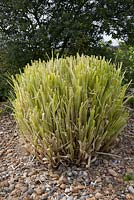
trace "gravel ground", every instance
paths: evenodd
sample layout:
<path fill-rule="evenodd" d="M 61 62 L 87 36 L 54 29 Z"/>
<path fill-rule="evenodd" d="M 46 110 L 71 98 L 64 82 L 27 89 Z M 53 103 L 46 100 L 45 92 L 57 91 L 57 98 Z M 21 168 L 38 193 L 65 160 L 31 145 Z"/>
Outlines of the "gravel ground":
<path fill-rule="evenodd" d="M 49 169 L 48 166 L 40 164 L 33 156 L 28 154 L 24 149 L 23 145 L 20 144 L 18 134 L 15 123 L 12 116 L 7 114 L 0 117 L 0 200 L 55 200 L 118 200 L 134 200 L 134 118 L 132 117 L 129 121 L 127 126 L 124 131 L 122 136 L 118 140 L 115 146 L 109 154 L 103 155 L 100 154 L 95 162 L 91 164 L 90 169 L 80 167 L 72 166 L 64 167 L 66 166 L 60 166 L 55 170 Z M 130 175 L 133 180 L 125 181 L 124 179 L 126 172 Z"/>

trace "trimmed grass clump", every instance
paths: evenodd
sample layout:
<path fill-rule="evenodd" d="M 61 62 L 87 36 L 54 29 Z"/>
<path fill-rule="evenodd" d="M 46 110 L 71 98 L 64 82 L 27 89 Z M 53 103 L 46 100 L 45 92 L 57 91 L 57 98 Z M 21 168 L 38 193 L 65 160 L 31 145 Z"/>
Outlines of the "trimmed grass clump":
<path fill-rule="evenodd" d="M 60 163 L 70 161 L 78 164 L 83 162 L 89 164 L 92 157 L 98 151 L 104 151 L 109 149 L 126 124 L 128 116 L 123 103 L 127 85 L 122 85 L 123 76 L 121 74 L 121 68 L 116 69 L 116 67 L 103 59 L 92 56 L 91 57 L 78 55 L 75 57 L 71 57 L 52 59 L 48 62 L 35 61 L 31 66 L 27 65 L 22 73 L 13 78 L 13 86 L 16 97 L 13 101 L 14 115 L 18 125 L 21 134 L 26 142 L 30 143 L 34 150 L 36 156 L 44 161 L 46 160 L 54 166 L 56 166 Z"/>

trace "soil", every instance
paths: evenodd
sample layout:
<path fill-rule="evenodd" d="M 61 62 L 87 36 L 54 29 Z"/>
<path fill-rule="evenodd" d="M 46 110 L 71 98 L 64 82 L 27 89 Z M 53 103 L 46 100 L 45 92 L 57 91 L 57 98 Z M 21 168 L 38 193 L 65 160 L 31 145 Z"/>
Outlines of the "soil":
<path fill-rule="evenodd" d="M 83 200 L 134 200 L 134 117 L 131 116 L 126 127 L 113 148 L 107 154 L 99 153 L 97 158 L 94 163 L 92 163 L 90 168 L 77 167 L 73 165 L 65 167 L 66 166 L 61 165 L 55 170 L 50 168 L 46 165 L 41 164 L 34 156 L 25 151 L 23 145 L 19 141 L 19 137 L 15 122 L 13 118 L 12 114 L 2 114 L 0 117 L 0 200 L 46 200 L 44 199 L 53 200 L 78 200 L 76 199 Z"/>

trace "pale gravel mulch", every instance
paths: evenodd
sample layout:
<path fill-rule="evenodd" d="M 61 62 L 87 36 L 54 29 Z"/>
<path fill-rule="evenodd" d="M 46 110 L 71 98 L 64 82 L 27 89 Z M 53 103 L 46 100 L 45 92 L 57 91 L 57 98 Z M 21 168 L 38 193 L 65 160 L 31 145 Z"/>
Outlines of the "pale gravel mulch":
<path fill-rule="evenodd" d="M 53 170 L 48 168 L 48 166 L 40 164 L 33 156 L 24 151 L 22 146 L 19 142 L 19 137 L 17 132 L 16 125 L 11 114 L 9 114 L 0 116 L 0 200 L 46 200 L 44 199 L 53 200 L 78 200 L 76 199 L 83 200 L 134 200 L 134 180 L 128 181 L 124 181 L 124 175 L 127 173 L 134 173 L 134 119 L 132 116 L 130 119 L 127 126 L 124 131 L 122 136 L 119 138 L 118 143 L 111 150 L 112 157 L 110 154 L 103 155 L 99 155 L 96 161 L 91 165 L 90 170 L 82 167 L 78 167 L 71 165 L 67 167 L 63 166 L 59 166 L 58 169 Z"/>

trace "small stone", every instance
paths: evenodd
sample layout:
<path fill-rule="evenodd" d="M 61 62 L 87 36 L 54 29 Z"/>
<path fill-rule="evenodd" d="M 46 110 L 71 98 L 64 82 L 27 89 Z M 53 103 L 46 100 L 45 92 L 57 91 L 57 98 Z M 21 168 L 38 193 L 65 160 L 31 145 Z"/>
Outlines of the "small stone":
<path fill-rule="evenodd" d="M 22 185 L 19 183 L 18 182 L 15 186 L 16 189 L 21 189 Z"/>
<path fill-rule="evenodd" d="M 83 174 L 83 176 L 88 177 L 88 172 L 84 171 Z"/>
<path fill-rule="evenodd" d="M 134 190 L 133 186 L 129 186 L 128 189 L 129 192 L 133 194 L 134 194 Z"/>
<path fill-rule="evenodd" d="M 27 192 L 30 196 L 34 191 L 34 189 L 33 188 L 29 188 Z"/>
<path fill-rule="evenodd" d="M 54 173 L 51 171 L 49 173 L 50 178 L 51 176 L 53 180 L 58 180 L 59 179 L 59 175 Z"/>
<path fill-rule="evenodd" d="M 98 159 L 96 161 L 95 159 L 94 165 L 97 166 L 102 162 Z"/>
<path fill-rule="evenodd" d="M 92 182 L 89 184 L 93 187 L 97 186 L 96 185 L 96 181 Z"/>
<path fill-rule="evenodd" d="M 23 176 L 25 179 L 28 175 L 28 173 L 26 172 L 25 173 L 24 171 Z"/>
<path fill-rule="evenodd" d="M 102 198 L 102 194 L 98 192 L 95 194 L 95 198 L 98 199 Z"/>
<path fill-rule="evenodd" d="M 35 189 L 35 190 L 38 195 L 42 195 L 44 191 L 43 192 L 42 188 L 39 187 Z"/>
<path fill-rule="evenodd" d="M 118 173 L 117 173 L 112 169 L 108 169 L 109 174 L 115 177 L 119 176 L 118 175 Z"/>
<path fill-rule="evenodd" d="M 108 187 L 111 191 L 113 189 L 113 185 L 110 183 L 109 185 L 108 183 Z"/>
<path fill-rule="evenodd" d="M 75 187 L 73 186 L 70 187 L 70 192 L 75 193 L 79 192 L 78 191 L 78 187 L 76 185 Z"/>
<path fill-rule="evenodd" d="M 134 200 L 134 195 L 130 194 L 127 194 L 126 196 L 126 200 Z"/>
<path fill-rule="evenodd" d="M 102 181 L 100 177 L 99 176 L 96 180 L 96 183 L 100 183 Z"/>
<path fill-rule="evenodd" d="M 59 179 L 58 182 L 59 184 L 66 183 L 67 183 L 67 178 L 62 175 Z"/>
<path fill-rule="evenodd" d="M 49 192 L 50 190 L 49 186 L 48 188 L 47 186 L 46 191 Z"/>
<path fill-rule="evenodd" d="M 64 196 L 61 200 L 67 200 L 67 197 Z"/>
<path fill-rule="evenodd" d="M 72 172 L 74 176 L 77 176 L 78 174 L 78 172 L 76 171 L 74 171 Z"/>
<path fill-rule="evenodd" d="M 15 137 L 19 135 L 18 134 L 15 130 L 14 135 Z"/>
<path fill-rule="evenodd" d="M 105 159 L 104 158 L 103 163 L 106 165 L 108 165 L 108 161 Z"/>
<path fill-rule="evenodd" d="M 67 174 L 70 178 L 73 174 L 70 170 Z"/>
<path fill-rule="evenodd" d="M 61 190 L 62 189 L 65 189 L 66 187 L 66 185 L 64 183 L 60 185 Z"/>
<path fill-rule="evenodd" d="M 15 189 L 15 185 L 13 184 L 12 183 L 9 187 L 10 191 L 13 191 Z"/>
<path fill-rule="evenodd" d="M 85 186 L 83 185 L 77 185 L 79 186 L 74 186 L 70 188 L 70 192 L 71 191 L 74 193 L 76 193 L 81 190 L 85 189 Z"/>
<path fill-rule="evenodd" d="M 85 200 L 95 200 L 97 199 L 93 196 L 94 197 L 90 197 Z"/>
<path fill-rule="evenodd" d="M 0 192 L 0 196 L 3 197 L 5 197 L 6 193 L 5 195 L 5 192 Z"/>
<path fill-rule="evenodd" d="M 111 194 L 110 193 L 108 190 L 106 190 L 103 192 L 107 195 Z"/>
<path fill-rule="evenodd" d="M 9 193 L 7 192 L 11 192 L 10 191 L 9 187 L 4 187 L 4 192 Z"/>
<path fill-rule="evenodd" d="M 107 176 L 105 178 L 106 183 L 111 184 L 112 182 L 111 177 Z"/>
<path fill-rule="evenodd" d="M 86 178 L 85 181 L 86 186 L 89 186 L 91 182 L 89 178 Z"/>
<path fill-rule="evenodd" d="M 6 154 L 12 153 L 13 150 L 11 149 L 7 149 L 6 153 L 8 153 Z"/>
<path fill-rule="evenodd" d="M 49 195 L 48 193 L 44 193 L 46 194 L 42 194 L 41 199 L 42 200 L 47 200 Z"/>
<path fill-rule="evenodd" d="M 82 194 L 82 195 L 79 200 L 86 200 L 88 198 Z"/>
<path fill-rule="evenodd" d="M 81 190 L 85 189 L 85 185 L 78 185 L 79 190 Z"/>
<path fill-rule="evenodd" d="M 67 177 L 68 183 L 71 184 L 73 183 L 73 181 L 72 177 Z"/>
<path fill-rule="evenodd" d="M 84 197 L 88 195 L 88 191 L 84 191 L 83 193 L 82 191 L 82 196 L 84 196 Z M 93 196 L 88 196 L 90 197 L 94 196 L 92 195 Z M 91 194 L 90 193 L 90 195 L 91 195 Z"/>
<path fill-rule="evenodd" d="M 9 184 L 7 180 L 6 179 L 3 183 L 3 184 L 5 187 L 9 187 Z"/>
<path fill-rule="evenodd" d="M 15 183 L 15 178 L 11 177 L 9 184 L 10 184 L 10 185 Z"/>
<path fill-rule="evenodd" d="M 20 188 L 23 193 L 24 193 L 29 189 L 25 186 L 23 186 Z"/>
<path fill-rule="evenodd" d="M 30 171 L 28 175 L 31 176 L 38 174 L 37 173 L 37 171 L 36 170 L 32 170 L 31 173 Z"/>
<path fill-rule="evenodd" d="M 123 198 L 125 198 L 125 194 L 121 194 L 119 195 Z M 123 192 L 123 191 L 122 190 L 122 192 Z"/>
<path fill-rule="evenodd" d="M 69 193 L 70 191 L 69 187 L 68 189 L 67 187 L 65 190 L 65 193 Z"/>
<path fill-rule="evenodd" d="M 68 198 L 67 196 L 67 200 L 74 200 L 74 197 L 73 196 L 69 196 Z"/>
<path fill-rule="evenodd" d="M 57 197 L 58 200 L 60 199 L 60 200 L 66 195 L 63 193 L 59 194 L 61 193 L 59 193 Z"/>
<path fill-rule="evenodd" d="M 44 194 L 46 191 L 46 186 L 44 185 L 42 185 L 40 186 Z"/>
<path fill-rule="evenodd" d="M 46 177 L 42 176 L 40 176 L 40 181 L 45 182 L 46 181 Z"/>
<path fill-rule="evenodd" d="M 13 190 L 10 194 L 12 196 L 20 196 L 21 192 L 18 188 L 17 190 Z"/>
<path fill-rule="evenodd" d="M 28 197 L 29 199 L 30 194 L 29 196 L 27 192 L 24 192 L 22 196 L 23 196 L 23 199 L 26 199 Z"/>
<path fill-rule="evenodd" d="M 36 199 L 37 195 L 34 191 L 31 196 L 34 200 Z"/>
<path fill-rule="evenodd" d="M 4 149 L 0 151 L 0 156 L 2 156 L 5 151 Z"/>

